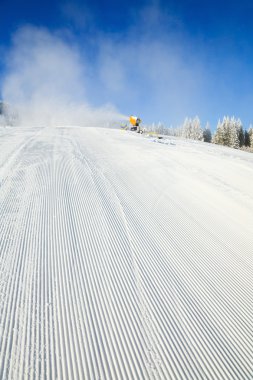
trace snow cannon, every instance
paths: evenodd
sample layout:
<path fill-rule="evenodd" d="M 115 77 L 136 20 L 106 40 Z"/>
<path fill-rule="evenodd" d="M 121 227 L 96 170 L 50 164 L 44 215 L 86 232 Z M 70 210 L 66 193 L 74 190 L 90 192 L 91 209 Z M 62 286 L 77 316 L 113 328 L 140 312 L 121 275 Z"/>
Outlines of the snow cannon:
<path fill-rule="evenodd" d="M 139 117 L 131 115 L 129 119 L 131 125 L 130 128 L 131 131 L 138 131 L 136 132 L 140 133 L 140 128 L 139 126 L 141 122 L 141 119 Z"/>
<path fill-rule="evenodd" d="M 131 115 L 129 119 L 131 124 L 133 125 L 131 126 L 139 126 L 140 122 L 141 124 L 141 119 L 139 117 Z"/>

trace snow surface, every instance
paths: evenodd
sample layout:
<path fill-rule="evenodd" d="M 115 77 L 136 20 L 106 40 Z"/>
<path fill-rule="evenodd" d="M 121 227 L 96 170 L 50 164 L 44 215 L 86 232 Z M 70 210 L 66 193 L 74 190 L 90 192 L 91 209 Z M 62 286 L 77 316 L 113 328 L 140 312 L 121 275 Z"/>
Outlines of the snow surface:
<path fill-rule="evenodd" d="M 208 144 L 172 139 L 158 141 L 134 133 L 98 128 L 59 127 L 55 128 L 0 128 L 0 163 L 1 173 L 0 213 L 0 379 L 130 379 L 248 379 L 253 378 L 253 154 Z"/>

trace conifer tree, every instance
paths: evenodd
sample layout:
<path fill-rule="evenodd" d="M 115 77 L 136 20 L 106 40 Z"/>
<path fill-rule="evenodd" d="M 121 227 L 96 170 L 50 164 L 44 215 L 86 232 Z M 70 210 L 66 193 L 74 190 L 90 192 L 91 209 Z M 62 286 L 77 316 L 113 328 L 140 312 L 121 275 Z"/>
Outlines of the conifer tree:
<path fill-rule="evenodd" d="M 248 131 L 250 144 L 250 147 L 253 148 L 253 128 L 251 125 Z"/>
<path fill-rule="evenodd" d="M 216 144 L 221 144 L 221 122 L 219 118 L 216 130 L 213 136 L 212 142 Z"/>
<path fill-rule="evenodd" d="M 229 117 L 227 116 L 228 117 L 224 117 L 222 133 L 223 139 L 223 145 L 228 146 L 230 146 L 231 136 L 231 130 L 230 125 L 231 125 Z"/>
<path fill-rule="evenodd" d="M 186 118 L 183 125 L 182 132 L 182 136 L 185 138 L 187 138 L 195 140 L 199 140 L 203 141 L 203 131 L 201 127 L 200 118 L 199 120 L 198 116 L 194 116 L 196 117 L 192 120 L 191 118 Z"/>
<path fill-rule="evenodd" d="M 242 123 L 240 119 L 239 118 L 236 122 L 236 128 L 239 141 L 239 145 L 241 148 L 244 144 L 244 133 Z"/>
<path fill-rule="evenodd" d="M 192 122 L 192 133 L 191 138 L 195 140 L 203 141 L 203 129 L 202 131 L 200 120 L 198 116 L 195 116 L 195 117 Z"/>
<path fill-rule="evenodd" d="M 205 142 L 209 142 L 209 144 L 212 140 L 212 136 L 209 123 L 207 122 L 206 126 L 203 132 L 203 141 Z"/>
<path fill-rule="evenodd" d="M 230 118 L 227 116 L 225 117 L 224 117 L 222 122 L 219 120 L 215 134 L 213 140 L 214 143 L 232 147 L 237 149 L 242 146 L 244 145 L 244 133 L 242 123 L 240 119 L 236 120 L 235 117 Z"/>
<path fill-rule="evenodd" d="M 239 130 L 238 125 L 239 125 L 237 121 L 236 121 L 234 117 L 232 117 L 229 123 L 229 142 L 228 146 L 232 147 L 233 148 L 238 149 L 240 145 L 239 136 Z"/>
<path fill-rule="evenodd" d="M 182 130 L 182 136 L 185 138 L 192 138 L 190 137 L 191 135 L 191 118 L 190 120 L 187 116 L 184 121 L 183 127 Z"/>
<path fill-rule="evenodd" d="M 244 136 L 244 144 L 246 147 L 250 147 L 250 139 L 249 132 L 246 130 L 245 129 Z"/>
<path fill-rule="evenodd" d="M 213 139 L 214 143 L 221 145 L 229 145 L 229 137 L 230 133 L 229 128 L 229 118 L 224 116 L 222 123 L 219 119 L 216 132 Z"/>

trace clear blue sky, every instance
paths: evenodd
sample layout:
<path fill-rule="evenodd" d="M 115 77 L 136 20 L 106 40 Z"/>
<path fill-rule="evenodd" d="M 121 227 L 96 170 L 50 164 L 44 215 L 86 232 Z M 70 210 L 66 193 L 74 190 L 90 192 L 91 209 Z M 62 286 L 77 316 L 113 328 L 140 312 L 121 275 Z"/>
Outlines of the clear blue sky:
<path fill-rule="evenodd" d="M 246 129 L 253 120 L 253 4 L 250 0 L 232 1 L 202 1 L 198 0 L 148 1 L 78 1 L 66 2 L 54 1 L 0 0 L 0 79 L 2 84 L 10 67 L 10 52 L 13 47 L 13 39 L 19 29 L 27 25 L 37 28 L 44 28 L 49 34 L 56 35 L 69 46 L 74 46 L 78 51 L 86 73 L 83 84 L 89 103 L 96 106 L 106 103 L 114 104 L 123 114 L 138 114 L 145 122 L 162 121 L 168 125 L 181 123 L 186 116 L 192 117 L 198 114 L 203 125 L 209 121 L 213 130 L 217 124 L 217 120 L 225 115 L 240 117 Z"/>

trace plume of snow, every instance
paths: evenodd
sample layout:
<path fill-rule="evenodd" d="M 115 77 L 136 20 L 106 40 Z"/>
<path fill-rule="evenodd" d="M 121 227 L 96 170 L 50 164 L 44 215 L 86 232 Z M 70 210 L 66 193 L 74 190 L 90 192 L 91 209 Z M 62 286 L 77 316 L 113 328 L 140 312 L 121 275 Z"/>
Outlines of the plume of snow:
<path fill-rule="evenodd" d="M 23 125 L 36 125 L 40 126 L 57 125 L 73 125 L 88 126 L 92 125 L 107 126 L 120 121 L 126 120 L 127 116 L 120 114 L 112 104 L 106 104 L 100 107 L 92 107 L 87 100 L 87 75 L 85 63 L 81 59 L 78 49 L 56 34 L 50 33 L 47 29 L 30 26 L 26 26 L 19 29 L 14 36 L 13 45 L 8 57 L 8 70 L 3 83 L 3 96 L 5 101 L 15 106 L 18 116 L 18 124 Z"/>

